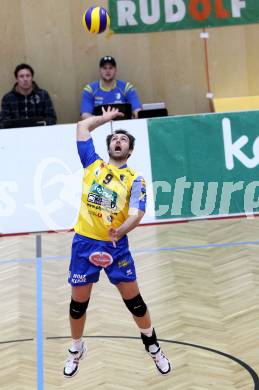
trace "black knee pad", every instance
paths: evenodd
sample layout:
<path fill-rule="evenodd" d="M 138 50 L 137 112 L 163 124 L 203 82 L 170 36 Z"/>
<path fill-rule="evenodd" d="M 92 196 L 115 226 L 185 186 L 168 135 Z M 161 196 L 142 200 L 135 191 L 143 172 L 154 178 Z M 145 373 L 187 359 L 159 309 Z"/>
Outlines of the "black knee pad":
<path fill-rule="evenodd" d="M 85 314 L 89 303 L 89 298 L 87 301 L 83 302 L 78 302 L 71 299 L 70 308 L 70 316 L 74 319 L 80 319 Z"/>
<path fill-rule="evenodd" d="M 147 307 L 141 295 L 139 293 L 138 295 L 131 299 L 123 299 L 128 309 L 134 316 L 138 317 L 142 317 L 146 314 L 147 310 Z"/>

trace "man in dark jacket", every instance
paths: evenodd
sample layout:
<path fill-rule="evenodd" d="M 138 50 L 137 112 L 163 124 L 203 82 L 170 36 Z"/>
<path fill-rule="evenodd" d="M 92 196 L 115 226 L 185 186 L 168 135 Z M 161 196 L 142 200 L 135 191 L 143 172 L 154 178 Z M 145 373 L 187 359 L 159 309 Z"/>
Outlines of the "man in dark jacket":
<path fill-rule="evenodd" d="M 17 66 L 14 72 L 16 80 L 12 90 L 3 96 L 1 107 L 1 120 L 17 119 L 40 118 L 46 121 L 47 125 L 56 125 L 57 119 L 54 107 L 50 97 L 47 91 L 40 88 L 37 85 L 33 80 L 34 72 L 33 68 L 29 65 L 24 63 Z"/>

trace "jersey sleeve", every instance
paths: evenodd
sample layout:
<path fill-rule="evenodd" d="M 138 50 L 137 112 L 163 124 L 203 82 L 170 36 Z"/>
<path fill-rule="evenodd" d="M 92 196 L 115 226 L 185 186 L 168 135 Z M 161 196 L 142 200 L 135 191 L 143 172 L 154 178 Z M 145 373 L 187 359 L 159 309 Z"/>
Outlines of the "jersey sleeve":
<path fill-rule="evenodd" d="M 101 160 L 101 159 L 97 153 L 96 154 L 95 150 L 92 138 L 91 138 L 86 141 L 77 141 L 77 147 L 79 156 L 82 164 L 84 168 L 86 168 L 97 160 Z"/>
<path fill-rule="evenodd" d="M 133 208 L 138 209 L 144 212 L 145 212 L 146 208 L 146 186 L 145 181 L 142 176 L 138 176 L 134 181 L 132 185 L 131 190 L 129 205 L 129 208 Z"/>
<path fill-rule="evenodd" d="M 88 113 L 92 114 L 94 109 L 94 99 L 92 87 L 88 84 L 89 85 L 86 85 L 82 93 L 81 100 L 80 110 L 80 114 L 84 113 Z"/>
<path fill-rule="evenodd" d="M 142 108 L 140 101 L 135 88 L 134 89 L 133 85 L 128 82 L 127 83 L 125 87 L 125 95 L 128 103 L 130 103 L 132 107 L 133 112 L 134 111 Z"/>

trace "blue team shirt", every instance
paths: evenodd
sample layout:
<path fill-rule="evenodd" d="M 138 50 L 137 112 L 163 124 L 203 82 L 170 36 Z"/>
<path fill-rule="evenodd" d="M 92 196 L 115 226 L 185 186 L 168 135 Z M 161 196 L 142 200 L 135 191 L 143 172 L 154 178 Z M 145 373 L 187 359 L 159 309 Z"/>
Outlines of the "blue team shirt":
<path fill-rule="evenodd" d="M 126 103 L 130 103 L 132 107 L 132 111 L 135 111 L 137 109 L 141 109 L 141 104 L 138 97 L 137 93 L 134 87 L 128 82 L 120 80 L 115 80 L 115 85 L 112 89 L 108 90 L 102 88 L 99 80 L 86 85 L 82 93 L 80 113 L 93 113 L 94 107 L 105 104 Z"/>

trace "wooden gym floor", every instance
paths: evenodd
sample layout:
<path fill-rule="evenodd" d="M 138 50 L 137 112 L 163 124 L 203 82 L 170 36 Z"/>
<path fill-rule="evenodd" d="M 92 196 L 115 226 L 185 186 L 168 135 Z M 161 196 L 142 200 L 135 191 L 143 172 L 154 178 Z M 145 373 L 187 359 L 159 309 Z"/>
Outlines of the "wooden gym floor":
<path fill-rule="evenodd" d="M 85 335 L 89 351 L 87 359 L 81 362 L 79 374 L 71 380 L 63 379 L 62 370 L 70 342 L 69 337 L 68 308 L 70 297 L 70 289 L 66 281 L 72 233 L 42 234 L 43 254 L 43 307 L 44 329 L 44 390 L 69 389 L 140 390 L 258 390 L 259 354 L 259 218 L 194 222 L 179 224 L 140 227 L 130 234 L 131 247 L 135 259 L 141 293 L 148 304 L 155 327 L 163 349 L 172 362 L 174 369 L 170 376 L 164 377 L 157 375 L 153 362 L 145 353 L 133 320 L 121 301 L 115 287 L 109 284 L 103 272 L 99 283 L 94 288 L 88 311 L 87 325 Z M 37 390 L 36 308 L 35 235 L 0 238 L 0 269 L 0 390 Z"/>

